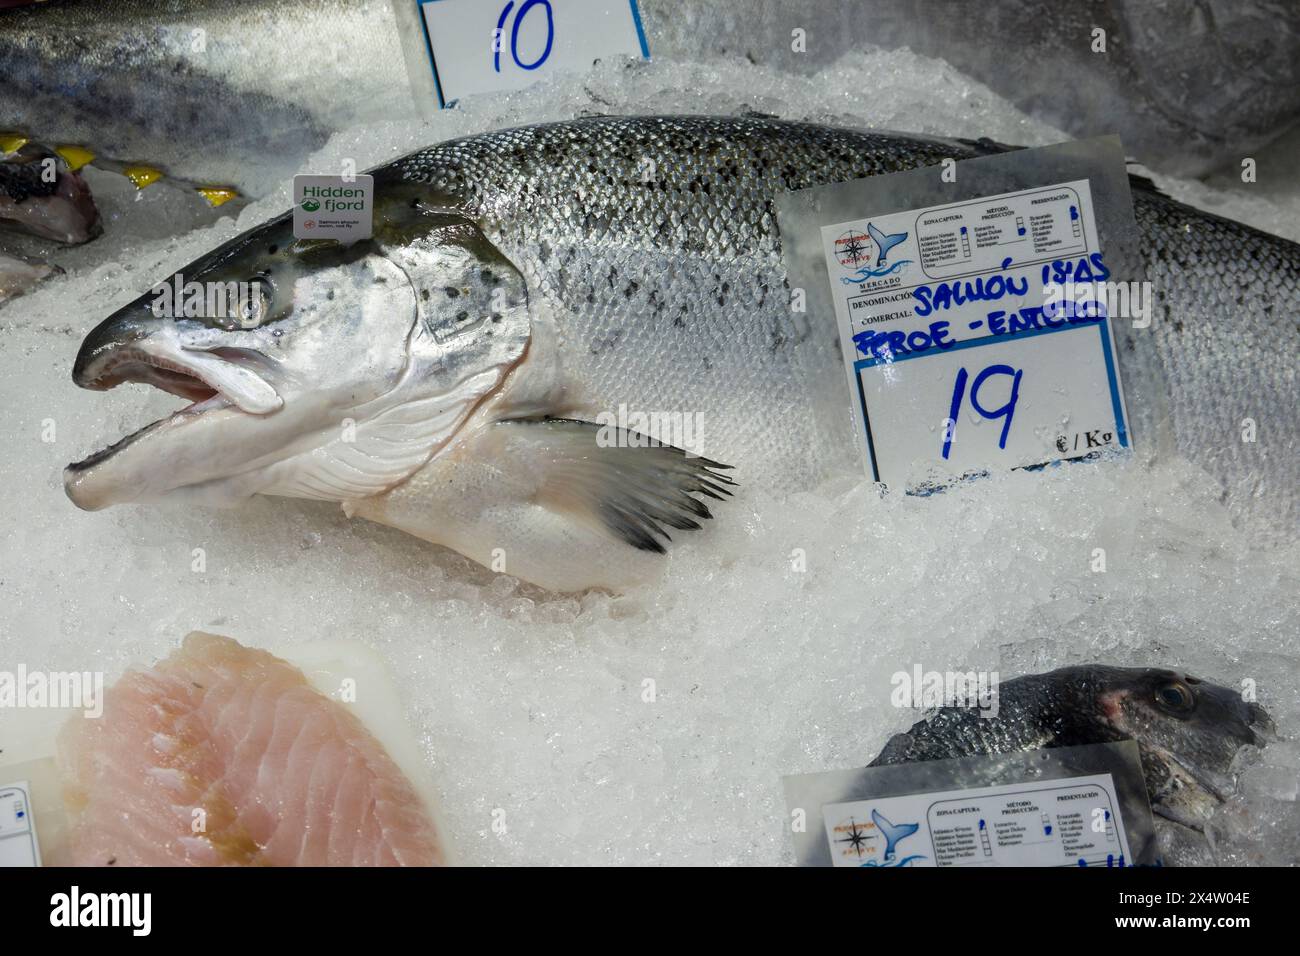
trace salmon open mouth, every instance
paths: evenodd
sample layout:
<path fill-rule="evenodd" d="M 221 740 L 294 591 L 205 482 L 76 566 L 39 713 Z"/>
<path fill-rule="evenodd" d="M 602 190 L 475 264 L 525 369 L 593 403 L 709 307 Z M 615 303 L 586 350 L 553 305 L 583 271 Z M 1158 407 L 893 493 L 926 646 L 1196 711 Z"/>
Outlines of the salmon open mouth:
<path fill-rule="evenodd" d="M 82 388 L 105 391 L 123 384 L 146 384 L 190 401 L 189 405 L 164 418 L 145 425 L 117 441 L 79 461 L 68 465 L 67 470 L 74 472 L 83 471 L 105 460 L 150 432 L 163 422 L 182 416 L 195 416 L 213 408 L 228 407 L 235 403 L 224 395 L 214 383 L 202 377 L 198 371 L 179 362 L 135 348 L 125 348 L 104 356 L 74 373 L 74 381 Z"/>
<path fill-rule="evenodd" d="M 94 390 L 107 390 L 125 383 L 144 383 L 195 402 L 201 402 L 219 393 L 218 389 L 204 380 L 198 372 L 179 363 L 135 349 L 128 348 L 119 353 L 106 357 L 105 367 L 90 380 L 76 382 L 82 387 Z"/>
<path fill-rule="evenodd" d="M 152 433 L 162 430 L 186 429 L 218 411 L 254 419 L 279 411 L 284 401 L 259 371 L 268 371 L 276 364 L 257 350 L 228 347 L 205 349 L 184 348 L 163 335 L 127 337 L 122 341 L 89 338 L 74 366 L 73 381 L 82 388 L 103 391 L 125 384 L 146 384 L 189 401 L 189 405 L 141 428 L 65 469 L 65 485 L 70 489 L 92 470 Z M 151 470 L 167 467 L 176 449 L 137 461 L 137 467 Z"/>

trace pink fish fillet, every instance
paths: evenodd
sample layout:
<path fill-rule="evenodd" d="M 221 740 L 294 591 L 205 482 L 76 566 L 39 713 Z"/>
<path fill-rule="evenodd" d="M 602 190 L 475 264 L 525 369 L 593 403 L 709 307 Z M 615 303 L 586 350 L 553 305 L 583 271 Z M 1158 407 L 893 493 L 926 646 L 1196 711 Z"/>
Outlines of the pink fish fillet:
<path fill-rule="evenodd" d="M 181 648 L 149 671 L 130 671 L 106 693 L 102 718 L 75 718 L 60 736 L 59 761 L 67 784 L 65 799 L 71 815 L 70 854 L 74 865 L 256 865 L 301 866 L 438 865 L 444 854 L 434 826 L 418 793 L 383 747 L 348 709 L 317 691 L 297 668 L 270 654 L 219 636 L 195 633 L 186 637 Z"/>

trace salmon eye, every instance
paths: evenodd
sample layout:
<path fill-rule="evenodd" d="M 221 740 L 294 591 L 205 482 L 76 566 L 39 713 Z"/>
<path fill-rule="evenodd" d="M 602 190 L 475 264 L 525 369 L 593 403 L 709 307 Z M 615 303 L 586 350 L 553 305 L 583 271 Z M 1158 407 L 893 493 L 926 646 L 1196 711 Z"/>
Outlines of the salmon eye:
<path fill-rule="evenodd" d="M 1164 710 L 1175 715 L 1185 715 L 1193 709 L 1195 701 L 1192 691 L 1183 682 L 1171 681 L 1157 686 L 1155 693 L 1155 702 Z"/>
<path fill-rule="evenodd" d="M 272 288 L 269 278 L 264 274 L 259 274 L 240 284 L 236 307 L 233 316 L 235 327 L 247 330 L 256 328 L 267 320 L 270 309 L 270 296 Z"/>
<path fill-rule="evenodd" d="M 261 323 L 265 308 L 265 296 L 258 291 L 241 300 L 237 317 L 240 325 L 246 328 L 255 327 Z"/>

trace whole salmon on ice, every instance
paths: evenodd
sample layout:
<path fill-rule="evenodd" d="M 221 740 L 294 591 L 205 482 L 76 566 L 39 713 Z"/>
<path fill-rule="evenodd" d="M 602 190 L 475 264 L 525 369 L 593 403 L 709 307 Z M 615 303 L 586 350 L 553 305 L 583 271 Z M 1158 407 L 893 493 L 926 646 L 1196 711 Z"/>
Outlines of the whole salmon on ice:
<path fill-rule="evenodd" d="M 559 590 L 627 586 L 654 574 L 671 539 L 727 512 L 726 498 L 738 485 L 789 491 L 862 467 L 846 430 L 850 406 L 813 400 L 844 381 L 836 328 L 792 311 L 773 199 L 780 192 L 976 156 L 988 146 L 756 118 L 597 117 L 483 134 L 430 147 L 375 170 L 374 235 L 355 244 L 294 239 L 288 213 L 232 240 L 165 281 L 228 284 L 234 294 L 187 317 L 155 317 L 153 291 L 106 319 L 85 337 L 72 372 L 78 385 L 99 390 L 141 381 L 192 400 L 193 404 L 66 469 L 67 494 L 83 509 L 133 502 L 230 503 L 258 494 L 339 501 L 348 513 L 397 527 L 538 584 Z M 1298 422 L 1294 415 L 1300 246 L 1138 189 L 1134 198 L 1147 275 L 1157 292 L 1154 325 L 1180 452 L 1215 474 L 1234 513 L 1276 530 L 1294 523 Z M 1260 440 L 1241 442 L 1240 422 L 1259 421 Z"/>

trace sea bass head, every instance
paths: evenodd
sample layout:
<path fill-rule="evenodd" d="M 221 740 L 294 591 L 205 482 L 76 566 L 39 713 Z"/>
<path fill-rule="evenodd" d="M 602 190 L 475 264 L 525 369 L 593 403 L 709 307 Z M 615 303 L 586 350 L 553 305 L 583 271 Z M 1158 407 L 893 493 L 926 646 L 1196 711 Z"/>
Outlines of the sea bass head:
<path fill-rule="evenodd" d="M 222 504 L 260 493 L 346 501 L 372 496 L 400 482 L 444 445 L 481 399 L 498 387 L 525 351 L 531 333 L 524 279 L 467 218 L 426 206 L 418 188 L 380 170 L 376 174 L 373 238 L 345 245 L 335 240 L 296 240 L 288 213 L 232 240 L 161 282 L 91 330 L 82 344 L 72 374 L 78 386 L 103 390 L 125 383 L 146 383 L 191 400 L 192 404 L 64 470 L 67 494 L 79 507 L 92 510 L 119 503 L 178 500 Z"/>
<path fill-rule="evenodd" d="M 1262 706 L 1244 700 L 1241 692 L 1172 670 L 1090 667 L 1080 668 L 1083 688 L 1093 695 L 1091 700 L 1100 731 L 1137 741 L 1153 811 L 1168 820 L 1198 830 L 1233 789 L 1233 777 L 1247 748 L 1262 747 L 1274 728 Z"/>
<path fill-rule="evenodd" d="M 1004 681 L 998 689 L 999 707 L 994 717 L 972 708 L 945 707 L 890 740 L 873 765 L 1134 740 L 1139 748 L 1148 795 L 1155 814 L 1199 832 L 1233 787 L 1233 776 L 1244 753 L 1262 745 L 1273 732 L 1272 722 L 1261 706 L 1243 699 L 1242 693 L 1171 669 L 1125 668 L 1089 664 Z"/>

